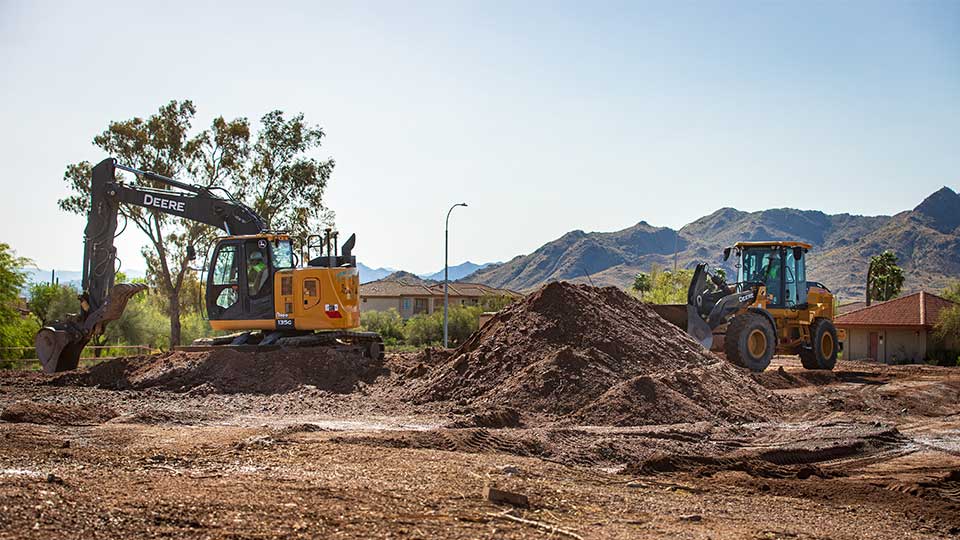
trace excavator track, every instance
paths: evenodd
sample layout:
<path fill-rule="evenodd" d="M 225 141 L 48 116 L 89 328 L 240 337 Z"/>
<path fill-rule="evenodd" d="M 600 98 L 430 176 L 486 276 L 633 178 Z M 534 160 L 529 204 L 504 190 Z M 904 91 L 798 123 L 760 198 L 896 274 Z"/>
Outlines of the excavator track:
<path fill-rule="evenodd" d="M 187 346 L 175 347 L 176 350 L 187 352 L 201 352 L 219 349 L 228 349 L 243 352 L 259 352 L 277 350 L 285 348 L 311 348 L 315 347 L 332 348 L 340 351 L 358 353 L 365 357 L 383 362 L 385 348 L 382 337 L 374 332 L 365 332 L 341 330 L 339 331 L 305 332 L 276 332 L 264 334 L 260 332 L 245 332 L 212 338 L 202 338 Z"/>

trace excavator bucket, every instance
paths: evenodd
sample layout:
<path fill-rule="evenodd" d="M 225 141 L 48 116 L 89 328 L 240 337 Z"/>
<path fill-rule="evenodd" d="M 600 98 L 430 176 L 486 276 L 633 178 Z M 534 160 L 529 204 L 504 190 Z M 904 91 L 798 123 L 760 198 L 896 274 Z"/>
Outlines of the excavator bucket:
<path fill-rule="evenodd" d="M 83 339 L 82 334 L 78 334 L 69 323 L 61 323 L 42 328 L 36 335 L 35 344 L 36 352 L 45 373 L 53 373 L 75 369 L 78 365 L 81 352 L 88 340 Z"/>
<path fill-rule="evenodd" d="M 38 332 L 35 340 L 36 352 L 45 373 L 52 373 L 76 369 L 83 349 L 92 337 L 102 334 L 108 323 L 120 318 L 130 298 L 136 294 L 146 289 L 147 285 L 122 283 L 113 286 L 104 303 L 100 308 L 92 312 L 79 314 L 65 321 L 58 321 L 49 326 L 43 328 Z"/>

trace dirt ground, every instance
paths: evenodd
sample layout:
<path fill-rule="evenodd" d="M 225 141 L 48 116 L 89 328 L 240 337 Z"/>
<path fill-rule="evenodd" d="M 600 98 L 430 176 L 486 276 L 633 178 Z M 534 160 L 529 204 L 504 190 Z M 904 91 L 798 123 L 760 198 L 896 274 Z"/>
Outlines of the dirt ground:
<path fill-rule="evenodd" d="M 122 389 L 66 385 L 34 372 L 0 372 L 0 538 L 566 538 L 947 538 L 960 536 L 960 369 L 840 362 L 835 372 L 806 372 L 791 358 L 778 358 L 766 373 L 751 376 L 780 404 L 781 416 L 767 422 L 711 421 L 645 426 L 587 426 L 512 413 L 510 428 L 469 427 L 479 414 L 461 401 L 416 404 L 403 396 L 411 374 L 427 369 L 407 356 L 393 355 L 382 370 L 346 394 L 305 385 L 279 393 L 223 393 L 205 389 Z M 528 507 L 495 504 L 482 497 L 485 485 L 527 495 Z"/>

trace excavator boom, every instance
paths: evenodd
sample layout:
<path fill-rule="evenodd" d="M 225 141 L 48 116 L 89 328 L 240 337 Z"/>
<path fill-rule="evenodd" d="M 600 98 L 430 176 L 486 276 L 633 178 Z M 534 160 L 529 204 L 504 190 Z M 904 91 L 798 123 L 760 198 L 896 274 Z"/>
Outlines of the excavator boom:
<path fill-rule="evenodd" d="M 90 203 L 84 235 L 81 305 L 80 313 L 52 323 L 39 331 L 35 341 L 37 354 L 46 373 L 76 369 L 83 349 L 90 340 L 103 332 L 108 323 L 119 318 L 130 298 L 147 288 L 144 284 L 114 284 L 116 253 L 114 239 L 117 235 L 120 203 L 142 207 L 217 227 L 229 234 L 257 234 L 267 230 L 264 220 L 251 209 L 224 191 L 222 196 L 215 194 L 212 189 L 184 183 L 158 174 L 119 165 L 111 158 L 102 161 L 93 168 L 90 188 Z M 116 169 L 126 170 L 147 179 L 182 191 L 176 191 L 123 184 L 115 178 Z"/>

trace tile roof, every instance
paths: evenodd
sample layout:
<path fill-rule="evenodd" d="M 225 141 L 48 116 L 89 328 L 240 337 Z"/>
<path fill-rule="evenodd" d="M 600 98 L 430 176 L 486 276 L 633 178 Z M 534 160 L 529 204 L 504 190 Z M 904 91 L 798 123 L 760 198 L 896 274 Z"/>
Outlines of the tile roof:
<path fill-rule="evenodd" d="M 847 312 L 836 317 L 834 321 L 837 327 L 864 326 L 891 326 L 932 327 L 937 321 L 942 310 L 958 304 L 931 293 L 923 291 L 892 300 Z"/>
<path fill-rule="evenodd" d="M 443 283 L 425 284 L 417 283 L 400 280 L 378 280 L 360 285 L 360 295 L 370 297 L 428 296 L 443 296 Z M 520 296 L 519 293 L 506 289 L 500 289 L 477 283 L 450 282 L 448 286 L 449 296 L 472 297 L 480 297 L 486 295 L 497 295 Z"/>
<path fill-rule="evenodd" d="M 856 301 L 845 304 L 842 304 L 837 307 L 838 314 L 845 314 L 854 311 L 862 309 L 867 307 L 865 301 Z M 877 305 L 883 303 L 884 301 L 873 300 L 871 305 Z"/>

